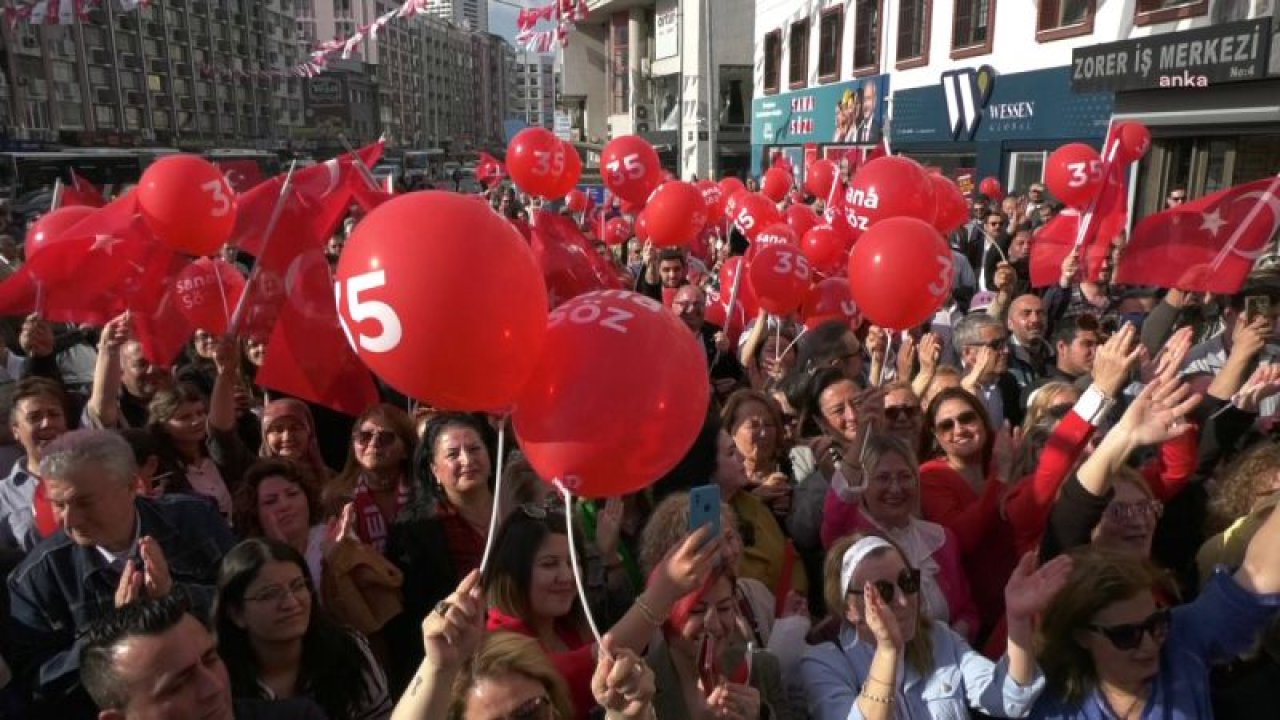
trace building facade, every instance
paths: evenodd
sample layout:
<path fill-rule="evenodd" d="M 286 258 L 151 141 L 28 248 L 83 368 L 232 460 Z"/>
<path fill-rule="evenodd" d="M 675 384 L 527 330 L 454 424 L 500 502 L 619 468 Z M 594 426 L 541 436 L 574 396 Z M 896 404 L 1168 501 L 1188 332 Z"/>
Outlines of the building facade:
<path fill-rule="evenodd" d="M 289 146 L 305 123 L 302 79 L 271 74 L 288 69 L 296 61 L 297 43 L 293 18 L 294 0 L 235 0 L 217 4 L 180 0 L 164 0 L 131 12 L 119 12 L 108 2 L 91 11 L 88 22 L 70 25 L 5 24 L 0 33 L 6 64 L 0 95 L 6 136 L 19 140 L 74 145 L 166 145 L 187 149 L 230 147 L 277 149 Z"/>
<path fill-rule="evenodd" d="M 485 32 L 476 32 L 471 34 L 473 73 L 469 80 L 475 87 L 475 94 L 470 132 L 462 136 L 464 146 L 487 149 L 492 152 L 503 149 L 506 143 L 506 123 L 512 101 L 516 95 L 516 54 L 509 42 L 499 36 Z"/>
<path fill-rule="evenodd" d="M 538 126 L 550 129 L 554 129 L 555 103 L 559 82 L 559 72 L 553 55 L 540 54 L 521 49 L 516 55 L 515 61 L 516 75 L 516 102 L 513 107 L 513 114 L 528 126 Z"/>
<path fill-rule="evenodd" d="M 428 0 L 427 8 L 430 15 L 452 22 L 467 29 L 478 32 L 488 32 L 489 27 L 488 16 L 488 0 Z"/>
<path fill-rule="evenodd" d="M 572 137 L 590 145 L 602 144 L 612 137 L 635 133 L 655 144 L 666 167 L 684 178 L 740 174 L 749 164 L 749 126 L 752 95 L 752 51 L 745 38 L 753 37 L 753 13 L 737 0 L 591 0 L 589 17 L 578 24 L 562 54 L 562 96 L 559 109 L 570 117 Z"/>
<path fill-rule="evenodd" d="M 425 87 L 422 110 L 425 129 L 425 148 L 438 148 L 451 152 L 462 136 L 470 132 L 476 103 L 475 68 L 475 59 L 472 53 L 471 32 L 450 21 L 432 16 L 420 19 L 418 30 L 419 53 L 424 65 L 422 77 Z"/>
<path fill-rule="evenodd" d="M 892 73 L 892 83 L 879 119 L 895 150 L 941 169 L 964 182 L 992 175 L 1016 193 L 1041 180 L 1049 153 L 1066 142 L 1081 141 L 1100 147 L 1110 121 L 1137 119 L 1151 127 L 1154 147 L 1135 172 L 1134 188 L 1138 215 L 1152 210 L 1171 187 L 1189 187 L 1193 196 L 1274 173 L 1280 162 L 1280 86 L 1274 0 L 1125 0 L 1118 2 L 1047 0 L 1035 4 L 974 0 L 829 0 L 811 5 L 782 0 L 756 0 L 752 169 L 757 174 L 775 151 L 828 154 L 827 146 L 836 145 L 834 124 L 857 126 L 865 120 L 865 97 L 855 85 L 849 94 L 829 89 Z M 1230 57 L 1206 50 L 1227 43 L 1235 49 Z M 845 105 L 849 98 L 859 99 L 858 108 Z"/>

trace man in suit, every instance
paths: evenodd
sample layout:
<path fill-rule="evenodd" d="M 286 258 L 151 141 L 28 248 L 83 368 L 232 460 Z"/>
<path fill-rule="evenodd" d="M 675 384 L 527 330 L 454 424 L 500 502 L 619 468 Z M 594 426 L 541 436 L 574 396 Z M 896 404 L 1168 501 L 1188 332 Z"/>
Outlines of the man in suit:
<path fill-rule="evenodd" d="M 875 144 L 881 142 L 881 129 L 877 120 L 878 91 L 876 83 L 870 81 L 862 87 L 860 120 L 856 130 L 855 141 L 860 144 Z"/>

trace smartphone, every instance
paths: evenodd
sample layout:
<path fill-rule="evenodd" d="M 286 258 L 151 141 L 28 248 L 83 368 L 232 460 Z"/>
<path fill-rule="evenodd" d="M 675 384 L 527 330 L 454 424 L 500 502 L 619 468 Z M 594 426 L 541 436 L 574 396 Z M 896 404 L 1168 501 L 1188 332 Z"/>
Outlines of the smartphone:
<path fill-rule="evenodd" d="M 1247 322 L 1250 323 L 1261 317 L 1271 318 L 1273 314 L 1270 297 L 1266 295 L 1252 295 L 1245 298 L 1245 309 Z"/>
<path fill-rule="evenodd" d="M 689 530 L 691 534 L 705 525 L 711 528 L 709 540 L 720 535 L 722 531 L 721 522 L 721 495 L 719 486 L 714 483 L 693 488 L 690 492 Z"/>

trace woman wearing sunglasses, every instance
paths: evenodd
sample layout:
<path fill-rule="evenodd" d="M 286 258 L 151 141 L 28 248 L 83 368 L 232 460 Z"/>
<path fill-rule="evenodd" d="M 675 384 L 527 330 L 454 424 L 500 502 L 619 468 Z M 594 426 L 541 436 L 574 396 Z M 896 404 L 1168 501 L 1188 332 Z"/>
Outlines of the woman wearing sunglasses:
<path fill-rule="evenodd" d="M 973 604 L 954 534 L 939 525 L 919 518 L 919 472 L 914 453 L 897 437 L 875 434 L 867 441 L 856 476 L 856 493 L 847 501 L 834 491 L 828 493 L 824 510 L 822 538 L 827 547 L 853 532 L 880 534 L 890 538 L 905 553 L 908 563 L 920 573 L 923 601 L 923 610 L 929 619 L 951 625 L 961 636 L 970 637 L 977 624 L 977 609 Z"/>
<path fill-rule="evenodd" d="M 1212 718 L 1209 669 L 1247 651 L 1280 605 L 1280 515 L 1273 510 L 1249 543 L 1241 567 L 1232 575 L 1220 566 L 1194 602 L 1170 609 L 1168 601 L 1175 594 L 1167 576 L 1142 559 L 1093 547 L 1078 554 L 1071 579 L 1046 610 L 1041 631 L 1043 638 L 1040 656 L 1048 687 L 1031 716 L 1048 720 L 1074 720 L 1158 718 Z M 1264 717 L 1274 710 L 1255 708 L 1255 717 Z"/>
<path fill-rule="evenodd" d="M 351 450 L 343 470 L 325 488 L 322 501 L 329 515 L 337 515 L 346 503 L 353 503 L 356 511 L 356 532 L 360 540 L 375 547 L 379 552 L 386 552 L 388 530 L 399 514 L 408 506 L 413 494 L 409 462 L 415 442 L 412 423 L 408 416 L 397 407 L 385 403 L 371 407 L 357 418 L 351 438 Z"/>
<path fill-rule="evenodd" d="M 390 717 L 391 707 L 386 678 L 363 637 L 332 622 L 322 614 L 304 556 L 286 544 L 263 538 L 244 541 L 228 552 L 220 567 L 214 609 L 219 654 L 226 665 L 234 697 L 262 699 L 305 697 L 314 700 L 331 720 L 372 720 Z"/>
<path fill-rule="evenodd" d="M 1025 717 L 1044 686 L 1032 652 L 1033 620 L 1068 579 L 1073 561 L 1061 557 L 1036 570 L 1033 554 L 1022 556 L 1005 589 L 1010 632 L 1005 656 L 995 663 L 981 656 L 944 624 L 929 619 L 920 605 L 920 571 L 909 564 L 900 550 L 889 541 L 876 535 L 852 536 L 834 544 L 827 561 L 827 601 L 833 614 L 842 620 L 838 639 L 811 649 L 800 664 L 811 718 L 815 720 L 844 720 L 855 717 L 879 720 L 898 717 L 951 719 L 968 717 L 969 708 L 993 717 Z"/>
<path fill-rule="evenodd" d="M 556 506 L 522 506 L 506 519 L 495 540 L 493 554 L 482 583 L 489 602 L 488 630 L 514 632 L 535 638 L 566 682 L 575 712 L 573 717 L 586 718 L 595 705 L 590 683 L 598 650 L 590 634 L 576 588 L 564 511 Z M 648 586 L 610 631 L 616 647 L 641 652 L 680 598 L 704 584 L 722 550 L 720 541 L 708 542 L 706 529 L 689 537 L 662 561 L 649 578 Z"/>
<path fill-rule="evenodd" d="M 401 697 L 392 716 L 393 720 L 571 720 L 576 714 L 564 679 L 535 639 L 513 632 L 486 632 L 484 603 L 478 570 L 473 572 L 422 621 L 420 633 L 424 658 L 407 691 Z M 632 650 L 616 647 L 606 635 L 606 648 L 594 662 L 590 685 L 595 702 L 604 710 L 604 720 L 649 720 L 653 718 L 654 675 Z"/>

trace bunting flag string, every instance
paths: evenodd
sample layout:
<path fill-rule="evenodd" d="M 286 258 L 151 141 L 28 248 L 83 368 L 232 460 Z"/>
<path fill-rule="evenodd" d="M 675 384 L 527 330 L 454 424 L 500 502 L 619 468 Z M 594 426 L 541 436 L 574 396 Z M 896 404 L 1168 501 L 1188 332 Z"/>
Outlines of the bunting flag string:
<path fill-rule="evenodd" d="M 587 0 L 557 0 L 545 6 L 521 9 L 517 17 L 517 28 L 516 45 L 533 52 L 544 53 L 549 52 L 555 48 L 567 45 L 569 31 L 574 29 L 576 22 L 585 19 L 588 14 Z M 539 23 L 545 21 L 555 24 L 554 29 L 544 30 L 535 30 Z"/>

